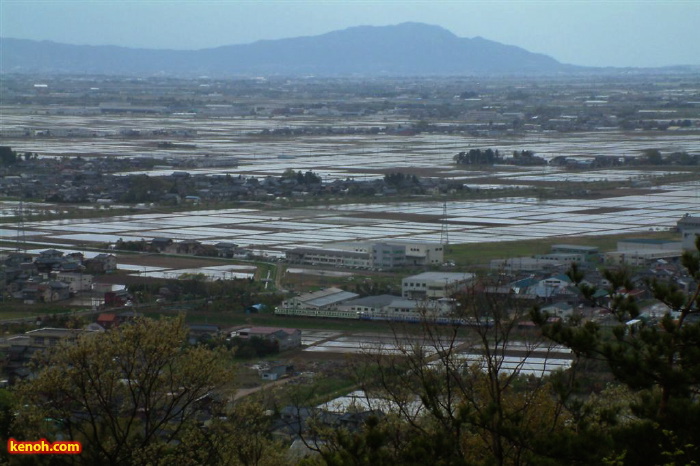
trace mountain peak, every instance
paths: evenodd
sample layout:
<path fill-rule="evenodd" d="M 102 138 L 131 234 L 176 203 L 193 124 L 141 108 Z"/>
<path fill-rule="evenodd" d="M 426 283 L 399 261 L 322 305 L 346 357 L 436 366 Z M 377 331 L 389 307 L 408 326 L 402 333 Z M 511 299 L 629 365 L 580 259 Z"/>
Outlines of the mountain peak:
<path fill-rule="evenodd" d="M 350 27 L 342 30 L 333 31 L 316 37 L 326 37 L 341 36 L 347 38 L 356 38 L 365 41 L 370 38 L 377 40 L 383 40 L 387 39 L 394 40 L 399 39 L 415 41 L 418 40 L 453 40 L 459 38 L 448 30 L 439 26 L 416 22 L 405 22 L 396 25 L 378 26 L 363 25 Z"/>
<path fill-rule="evenodd" d="M 3 55 L 0 72 L 92 73 L 101 74 L 139 74 L 168 73 L 176 75 L 197 75 L 206 74 L 214 76 L 251 75 L 299 75 L 338 76 L 347 75 L 431 76 L 493 73 L 539 73 L 558 72 L 568 68 L 549 57 L 484 39 L 461 38 L 439 26 L 415 22 L 386 26 L 358 26 L 314 36 L 260 41 L 249 44 L 233 45 L 195 51 L 154 50 L 96 46 L 78 48 L 69 45 L 2 39 Z"/>
<path fill-rule="evenodd" d="M 404 33 L 439 34 L 456 38 L 457 36 L 450 31 L 440 26 L 417 22 L 405 22 L 394 25 L 378 26 L 355 26 L 345 29 L 345 31 L 352 31 L 356 30 L 364 32 L 368 30 L 382 31 L 386 33 Z"/>

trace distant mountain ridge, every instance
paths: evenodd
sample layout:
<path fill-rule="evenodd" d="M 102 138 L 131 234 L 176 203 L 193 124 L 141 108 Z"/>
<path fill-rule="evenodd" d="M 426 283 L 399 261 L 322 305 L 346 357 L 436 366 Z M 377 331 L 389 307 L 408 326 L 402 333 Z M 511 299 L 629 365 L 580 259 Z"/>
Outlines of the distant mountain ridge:
<path fill-rule="evenodd" d="M 444 28 L 418 23 L 405 23 L 393 26 L 359 26 L 315 36 L 259 41 L 250 44 L 232 45 L 191 51 L 140 49 L 112 46 L 91 46 L 60 44 L 55 42 L 0 38 L 0 73 L 33 73 L 142 75 L 169 74 L 185 76 L 209 75 L 214 76 L 278 75 L 295 76 L 309 75 L 324 76 L 439 76 L 481 74 L 519 74 L 572 72 L 584 68 L 562 64 L 548 56 L 529 52 L 519 47 L 507 45 L 481 38 L 460 38 Z"/>

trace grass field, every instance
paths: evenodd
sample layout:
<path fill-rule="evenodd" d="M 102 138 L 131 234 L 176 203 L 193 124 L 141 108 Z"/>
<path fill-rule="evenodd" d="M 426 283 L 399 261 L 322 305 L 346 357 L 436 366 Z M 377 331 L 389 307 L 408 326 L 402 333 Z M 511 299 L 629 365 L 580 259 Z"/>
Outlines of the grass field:
<path fill-rule="evenodd" d="M 659 232 L 638 233 L 592 237 L 553 237 L 544 239 L 510 242 L 501 242 L 472 244 L 450 245 L 445 255 L 445 259 L 454 261 L 458 266 L 475 266 L 488 265 L 490 260 L 520 257 L 527 257 L 550 252 L 551 246 L 557 244 L 566 244 L 598 247 L 601 252 L 614 251 L 617 247 L 617 242 L 623 239 L 637 238 L 681 241 L 678 233 L 669 231 Z"/>
<path fill-rule="evenodd" d="M 191 323 L 205 324 L 206 323 L 227 326 L 249 325 L 256 326 L 288 327 L 308 329 L 314 329 L 333 330 L 343 332 L 389 332 L 393 329 L 388 322 L 372 322 L 357 320 L 350 320 L 277 316 L 270 313 L 247 314 L 236 312 L 216 312 L 192 311 L 186 313 L 186 320 Z M 162 311 L 144 312 L 147 317 L 156 317 L 175 314 L 179 311 Z"/>
<path fill-rule="evenodd" d="M 15 320 L 35 318 L 41 316 L 60 314 L 69 314 L 79 309 L 67 306 L 63 306 L 54 304 L 35 304 L 35 305 L 11 302 L 0 302 L 0 321 L 9 320 Z"/>

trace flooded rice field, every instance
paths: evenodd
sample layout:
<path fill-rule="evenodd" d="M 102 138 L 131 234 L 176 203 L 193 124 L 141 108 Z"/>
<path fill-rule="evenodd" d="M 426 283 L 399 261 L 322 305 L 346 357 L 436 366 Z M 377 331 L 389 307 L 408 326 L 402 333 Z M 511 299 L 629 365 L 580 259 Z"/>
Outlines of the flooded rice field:
<path fill-rule="evenodd" d="M 336 332 L 305 330 L 301 342 L 306 346 L 303 351 L 314 353 L 362 354 L 403 355 L 412 354 L 417 343 L 429 359 L 447 346 L 462 348 L 466 342 L 462 340 L 444 343 L 425 341 L 420 338 L 404 336 L 367 334 L 360 333 L 351 335 L 343 335 Z M 512 341 L 505 348 L 499 349 L 500 371 L 505 374 L 517 372 L 523 375 L 545 376 L 556 370 L 570 368 L 572 361 L 571 349 L 565 347 L 541 342 L 527 343 L 523 341 Z M 474 366 L 486 371 L 486 364 L 483 353 L 478 347 L 465 348 L 456 352 L 456 361 L 465 366 Z M 430 362 L 429 365 L 441 365 L 441 362 Z"/>
<path fill-rule="evenodd" d="M 495 191 L 491 199 L 470 201 L 386 203 L 379 196 L 374 203 L 273 210 L 250 208 L 111 216 L 86 220 L 30 221 L 33 212 L 61 211 L 49 204 L 25 205 L 24 235 L 28 242 L 70 249 L 87 244 L 108 247 L 118 241 L 148 241 L 159 236 L 179 240 L 198 240 L 205 244 L 231 242 L 272 258 L 282 257 L 287 249 L 303 246 L 324 246 L 353 241 L 418 241 L 439 242 L 446 231 L 452 244 L 470 244 L 554 237 L 575 237 L 664 230 L 674 227 L 681 215 L 700 212 L 700 181 L 667 184 L 635 190 L 616 190 L 607 198 L 545 199 L 523 196 L 497 197 L 498 189 L 535 186 L 539 183 L 579 183 L 584 191 L 586 183 L 643 181 L 684 172 L 681 168 L 644 170 L 640 169 L 574 170 L 558 167 L 495 167 L 491 171 L 454 165 L 453 155 L 471 148 L 493 148 L 507 154 L 515 150 L 530 150 L 548 159 L 556 157 L 635 156 L 652 146 L 664 152 L 699 150 L 697 135 L 678 133 L 646 133 L 607 131 L 569 133 L 537 132 L 514 135 L 475 136 L 467 134 L 419 134 L 414 136 L 338 134 L 279 136 L 262 136 L 261 130 L 316 126 L 388 126 L 408 123 L 402 118 L 375 120 L 371 118 L 340 122 L 318 118 L 195 118 L 191 116 L 69 116 L 41 115 L 9 111 L 2 117 L 5 127 L 39 130 L 54 127 L 91 129 L 96 136 L 81 138 L 33 138 L 2 141 L 18 152 L 29 151 L 48 157 L 69 155 L 127 157 L 150 156 L 173 160 L 181 157 L 232 156 L 238 159 L 239 167 L 203 168 L 189 171 L 195 173 L 253 176 L 281 175 L 287 170 L 314 171 L 326 182 L 348 178 L 368 180 L 384 177 L 384 173 L 403 170 L 461 181 L 468 187 Z M 120 137 L 122 130 L 156 130 L 163 129 L 192 131 L 193 137 L 178 139 L 188 145 L 187 150 L 160 149 L 157 137 Z M 17 224 L 5 223 L 0 230 L 0 239 L 17 237 Z M 17 205 L 6 201 L 0 207 L 0 216 L 16 216 Z M 167 176 L 175 170 L 162 167 L 141 173 Z M 221 273 L 243 274 L 247 271 L 206 271 L 214 275 Z M 144 274 L 181 273 L 145 269 Z"/>
<path fill-rule="evenodd" d="M 686 213 L 697 213 L 700 208 L 700 181 L 671 184 L 648 190 L 643 194 L 624 195 L 624 189 L 615 197 L 596 199 L 554 199 L 544 200 L 528 197 L 509 197 L 493 200 L 392 203 L 355 204 L 287 210 L 231 209 L 106 217 L 84 220 L 24 221 L 26 241 L 67 248 L 88 244 L 106 247 L 118 241 L 148 241 L 157 237 L 166 237 L 178 240 L 197 240 L 205 244 L 232 242 L 242 247 L 253 249 L 271 257 L 281 257 L 287 249 L 304 246 L 330 246 L 336 243 L 359 241 L 418 241 L 439 242 L 445 227 L 451 244 L 462 244 L 509 241 L 551 237 L 575 237 L 665 230 L 675 227 L 677 220 Z M 17 236 L 17 225 L 9 223 L 0 230 L 0 236 L 10 239 Z"/>
<path fill-rule="evenodd" d="M 3 142 L 19 152 L 36 152 L 43 156 L 92 156 L 177 158 L 183 157 L 231 156 L 239 160 L 239 167 L 216 169 L 202 168 L 191 172 L 207 174 L 226 173 L 257 176 L 280 175 L 287 169 L 316 172 L 326 181 L 348 177 L 366 179 L 380 178 L 379 171 L 421 168 L 436 176 L 472 179 L 475 173 L 454 168 L 453 155 L 474 148 L 492 148 L 508 154 L 515 150 L 530 150 L 547 159 L 556 157 L 637 156 L 645 149 L 657 148 L 665 152 L 698 150 L 697 135 L 680 133 L 644 133 L 613 131 L 582 132 L 563 134 L 556 132 L 540 132 L 478 136 L 467 134 L 419 134 L 411 136 L 378 133 L 370 135 L 338 134 L 278 136 L 262 135 L 261 131 L 290 128 L 321 127 L 343 128 L 368 126 L 393 127 L 409 123 L 403 118 L 361 119 L 354 121 L 338 121 L 312 117 L 286 118 L 203 118 L 168 116 L 131 116 L 127 118 L 107 115 L 79 116 L 24 114 L 9 107 L 3 116 L 3 126 L 8 129 L 46 130 L 52 128 L 79 128 L 97 137 L 12 139 Z M 158 131 L 166 128 L 171 131 L 186 130 L 196 135 L 180 140 L 191 146 L 185 150 L 159 147 L 157 143 L 168 137 L 123 137 L 123 131 Z M 154 175 L 170 175 L 172 170 L 160 168 L 142 173 Z M 563 181 L 577 181 L 575 176 L 564 176 Z M 516 176 L 518 182 L 525 181 L 522 177 L 506 173 L 502 176 Z M 623 173 L 615 176 L 634 177 L 634 173 Z M 556 171 L 550 170 L 547 176 L 557 176 Z M 590 176 L 580 181 L 589 181 Z"/>

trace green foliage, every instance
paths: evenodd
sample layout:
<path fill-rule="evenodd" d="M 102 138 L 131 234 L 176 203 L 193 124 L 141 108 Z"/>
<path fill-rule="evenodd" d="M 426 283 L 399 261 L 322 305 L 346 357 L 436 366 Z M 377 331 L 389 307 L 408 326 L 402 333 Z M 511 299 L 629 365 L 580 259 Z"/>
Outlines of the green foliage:
<path fill-rule="evenodd" d="M 205 281 L 207 277 L 206 274 L 202 273 L 184 273 L 179 276 L 179 280 L 190 280 L 196 282 L 201 282 Z"/>
<path fill-rule="evenodd" d="M 179 444 L 158 458 L 157 464 L 165 466 L 173 464 L 191 466 L 207 465 L 228 466 L 282 466 L 290 463 L 285 456 L 285 446 L 271 437 L 270 433 L 271 421 L 269 413 L 265 412 L 259 402 L 241 401 L 225 412 L 226 417 L 219 417 L 211 420 L 206 429 L 189 429 L 183 436 L 183 442 Z"/>
<path fill-rule="evenodd" d="M 295 180 L 298 184 L 307 185 L 316 184 L 320 184 L 322 181 L 321 177 L 311 171 L 308 171 L 304 173 L 300 171 L 295 172 L 293 169 L 289 168 L 282 175 L 282 179 Z"/>
<path fill-rule="evenodd" d="M 83 454 L 73 459 L 79 464 L 160 464 L 158 459 L 172 450 L 171 446 L 183 441 L 185 433 L 198 429 L 197 415 L 205 409 L 203 403 L 220 387 L 232 379 L 225 353 L 212 351 L 202 346 L 191 347 L 185 346 L 186 329 L 182 318 L 157 320 L 141 319 L 107 333 L 84 335 L 75 342 L 60 346 L 50 353 L 42 353 L 35 364 L 36 377 L 23 382 L 18 388 L 18 412 L 12 431 L 16 438 L 38 438 L 76 440 L 83 442 Z M 47 425 L 45 419 L 53 419 L 58 421 Z"/>
<path fill-rule="evenodd" d="M 541 326 L 545 337 L 572 348 L 573 368 L 541 379 L 500 371 L 520 316 L 516 303 L 479 293 L 457 296 L 462 317 L 486 324 L 475 327 L 469 345 L 480 348 L 484 360 L 467 367 L 459 355 L 461 346 L 459 330 L 425 324 L 420 343 L 395 336 L 399 354 L 370 355 L 362 365 L 358 361 L 356 379 L 374 405 L 394 406 L 380 415 L 370 414 L 358 428 L 340 428 L 317 424 L 310 437 L 324 442 L 312 443 L 321 455 L 306 463 L 338 465 L 353 464 L 604 464 L 627 465 L 692 464 L 700 455 L 700 399 L 700 324 L 687 317 L 697 311 L 699 290 L 686 294 L 670 283 L 650 282 L 653 295 L 676 312 L 657 321 L 638 320 L 633 327 L 627 322 L 640 316 L 639 305 L 627 291 L 633 288 L 628 270 L 620 269 L 603 272 L 610 286 L 604 294 L 583 282 L 584 274 L 574 266 L 568 276 L 582 287 L 584 298 L 592 304 L 607 304 L 619 323 L 610 329 L 592 321 L 549 322 L 547 315 L 536 310 L 529 315 Z M 593 394 L 583 390 L 586 367 L 604 366 L 608 367 L 610 384 Z M 687 253 L 682 260 L 693 277 L 700 278 L 700 257 Z"/>
<path fill-rule="evenodd" d="M 316 426 L 311 437 L 324 440 L 317 448 L 324 464 L 433 464 L 444 465 L 477 464 L 565 464 L 572 459 L 571 453 L 585 451 L 587 446 L 583 441 L 575 448 L 557 448 L 558 445 L 576 445 L 576 437 L 566 427 L 574 419 L 562 410 L 554 394 L 554 386 L 546 380 L 526 377 L 501 369 L 522 313 L 514 300 L 496 301 L 480 292 L 486 284 L 480 282 L 473 290 L 457 296 L 461 316 L 481 325 L 474 327 L 470 343 L 484 352 L 481 363 L 466 364 L 462 355 L 464 330 L 457 326 L 436 326 L 426 319 L 419 339 L 407 338 L 401 329 L 396 329 L 395 342 L 399 354 L 370 353 L 357 363 L 355 379 L 368 396 L 369 409 L 380 408 L 384 416 L 370 412 L 360 428 Z"/>
<path fill-rule="evenodd" d="M 392 186 L 398 188 L 404 188 L 414 186 L 418 186 L 420 183 L 418 177 L 415 175 L 407 175 L 400 172 L 390 173 L 384 176 L 384 180 L 387 185 Z"/>
<path fill-rule="evenodd" d="M 147 175 L 137 175 L 130 177 L 131 184 L 128 189 L 121 199 L 122 202 L 133 203 L 154 202 L 160 200 L 163 194 L 167 193 L 175 187 L 173 182 L 162 177 L 150 177 Z"/>
<path fill-rule="evenodd" d="M 614 441 L 614 454 L 610 457 L 623 464 L 664 464 L 671 458 L 673 464 L 684 464 L 700 455 L 700 401 L 697 396 L 700 389 L 700 321 L 688 319 L 690 315 L 698 312 L 698 299 L 700 286 L 687 295 L 672 283 L 650 281 L 649 286 L 655 298 L 669 307 L 670 311 L 659 320 L 639 320 L 633 325 L 629 322 L 639 316 L 639 309 L 635 299 L 625 292 L 633 287 L 625 270 L 605 271 L 604 275 L 610 284 L 607 293 L 600 294 L 590 287 L 581 287 L 586 298 L 595 302 L 594 296 L 606 297 L 609 309 L 619 322 L 610 332 L 604 332 L 596 322 L 581 324 L 547 323 L 545 315 L 535 309 L 532 318 L 540 324 L 548 337 L 571 348 L 577 357 L 602 359 L 606 361 L 615 378 L 634 394 L 627 403 L 632 421 L 612 426 L 609 431 Z M 681 261 L 694 279 L 700 278 L 700 258 L 697 253 L 685 253 Z M 575 267 L 568 275 L 581 286 L 582 276 Z M 619 416 L 611 415 L 612 421 L 619 421 Z"/>
<path fill-rule="evenodd" d="M 141 252 L 150 251 L 151 247 L 149 243 L 144 240 L 136 241 L 124 241 L 121 237 L 115 244 L 115 249 L 118 250 L 128 251 Z"/>
<path fill-rule="evenodd" d="M 647 163 L 653 165 L 661 165 L 663 161 L 660 151 L 657 149 L 647 149 L 643 151 L 643 155 Z"/>
<path fill-rule="evenodd" d="M 16 152 L 12 150 L 10 146 L 0 146 L 0 166 L 7 166 L 16 164 L 18 162 L 19 158 Z"/>
<path fill-rule="evenodd" d="M 14 394 L 10 391 L 6 389 L 0 389 L 0 441 L 6 441 L 10 434 L 10 428 L 15 415 L 15 404 L 16 402 Z"/>
<path fill-rule="evenodd" d="M 492 165 L 496 163 L 501 163 L 503 159 L 498 150 L 494 150 L 489 148 L 484 150 L 480 149 L 471 149 L 466 152 L 461 152 L 454 156 L 454 160 L 457 164 L 466 165 Z"/>
<path fill-rule="evenodd" d="M 226 342 L 226 347 L 235 350 L 235 358 L 245 359 L 260 358 L 280 353 L 279 352 L 279 346 L 276 342 L 257 337 L 253 337 L 248 339 L 242 339 L 238 337 L 235 337 Z"/>

